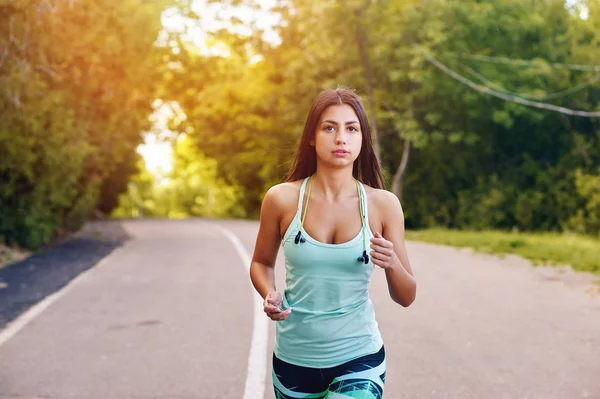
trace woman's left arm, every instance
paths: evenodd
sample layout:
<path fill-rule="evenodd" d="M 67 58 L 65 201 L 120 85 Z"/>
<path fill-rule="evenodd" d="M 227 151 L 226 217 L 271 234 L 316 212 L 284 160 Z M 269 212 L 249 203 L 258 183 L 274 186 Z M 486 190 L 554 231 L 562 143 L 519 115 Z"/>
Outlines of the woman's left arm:
<path fill-rule="evenodd" d="M 408 307 L 416 298 L 416 282 L 407 254 L 404 236 L 404 215 L 399 199 L 392 193 L 381 189 L 378 193 L 377 207 L 382 219 L 382 235 L 376 232 L 371 240 L 371 250 L 370 255 L 374 264 L 385 270 L 388 287 L 391 298 L 396 302 L 404 307 Z"/>

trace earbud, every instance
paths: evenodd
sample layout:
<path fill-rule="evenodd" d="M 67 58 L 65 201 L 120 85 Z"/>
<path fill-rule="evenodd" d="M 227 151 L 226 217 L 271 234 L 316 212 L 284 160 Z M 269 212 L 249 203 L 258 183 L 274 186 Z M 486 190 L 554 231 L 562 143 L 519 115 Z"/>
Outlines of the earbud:
<path fill-rule="evenodd" d="M 295 244 L 302 243 L 306 242 L 305 241 L 301 234 L 301 230 L 300 232 L 299 230 L 294 240 Z"/>
<path fill-rule="evenodd" d="M 366 250 L 364 250 L 362 256 L 357 259 L 358 261 L 363 262 L 366 264 L 368 264 L 369 260 L 369 256 L 367 255 Z"/>

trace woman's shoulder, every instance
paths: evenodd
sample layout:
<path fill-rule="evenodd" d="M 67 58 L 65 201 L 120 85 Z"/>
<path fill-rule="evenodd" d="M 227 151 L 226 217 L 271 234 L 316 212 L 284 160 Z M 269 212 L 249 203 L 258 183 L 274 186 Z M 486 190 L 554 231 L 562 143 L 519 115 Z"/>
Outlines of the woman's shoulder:
<path fill-rule="evenodd" d="M 269 188 L 263 200 L 263 203 L 272 205 L 282 209 L 286 209 L 291 207 L 295 208 L 298 202 L 299 191 L 302 184 L 302 180 L 296 180 L 298 181 L 279 183 Z"/>
<path fill-rule="evenodd" d="M 383 189 L 374 188 L 363 183 L 369 204 L 370 206 L 371 204 L 379 210 L 383 211 L 395 209 L 401 209 L 401 205 L 399 200 L 397 196 L 393 193 L 387 190 Z"/>

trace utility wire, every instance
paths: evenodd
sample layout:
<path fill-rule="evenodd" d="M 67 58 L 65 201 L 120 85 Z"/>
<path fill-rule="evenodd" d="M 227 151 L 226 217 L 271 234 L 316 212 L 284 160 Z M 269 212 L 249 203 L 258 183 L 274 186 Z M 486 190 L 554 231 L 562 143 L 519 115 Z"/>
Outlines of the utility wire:
<path fill-rule="evenodd" d="M 521 59 L 514 59 L 506 57 L 500 57 L 480 55 L 474 55 L 462 53 L 450 52 L 444 52 L 443 55 L 449 55 L 461 58 L 467 58 L 480 61 L 487 62 L 509 64 L 513 65 L 530 66 L 535 65 L 536 61 Z M 554 68 L 561 68 L 574 70 L 591 71 L 600 72 L 600 65 L 586 65 L 574 64 L 552 63 L 547 64 Z"/>
<path fill-rule="evenodd" d="M 436 67 L 457 80 L 475 90 L 509 101 L 532 107 L 550 110 L 570 115 L 589 117 L 600 117 L 600 112 L 591 112 L 575 110 L 553 105 L 524 99 L 517 96 L 503 93 L 497 91 L 484 86 L 479 85 L 451 70 L 427 52 L 423 52 L 424 57 Z"/>
<path fill-rule="evenodd" d="M 490 87 L 498 89 L 499 92 L 506 94 L 518 96 L 526 99 L 542 101 L 563 97 L 586 88 L 597 82 L 600 78 L 600 71 L 596 72 L 595 76 L 591 79 L 578 85 L 572 87 L 561 91 L 540 96 L 511 92 L 496 84 L 487 79 L 484 75 L 463 64 L 460 64 L 467 72 L 489 86 Z"/>

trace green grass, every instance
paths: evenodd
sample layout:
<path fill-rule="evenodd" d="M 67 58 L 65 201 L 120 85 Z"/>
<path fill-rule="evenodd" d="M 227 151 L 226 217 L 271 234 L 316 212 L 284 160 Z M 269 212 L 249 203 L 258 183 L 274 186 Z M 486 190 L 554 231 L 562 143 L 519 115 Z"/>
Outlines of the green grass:
<path fill-rule="evenodd" d="M 0 268 L 4 267 L 12 262 L 19 261 L 26 258 L 27 256 L 31 255 L 31 252 L 17 247 L 10 247 L 4 244 L 1 236 L 0 239 Z"/>
<path fill-rule="evenodd" d="M 590 272 L 600 276 L 600 239 L 587 236 L 572 234 L 544 233 L 535 234 L 531 233 L 516 233 L 493 231 L 465 231 L 438 229 L 427 229 L 429 230 L 406 231 L 407 240 L 419 241 L 459 247 L 470 247 L 477 251 L 495 254 L 515 254 L 531 260 L 533 264 L 558 265 L 570 265 L 574 270 Z"/>

